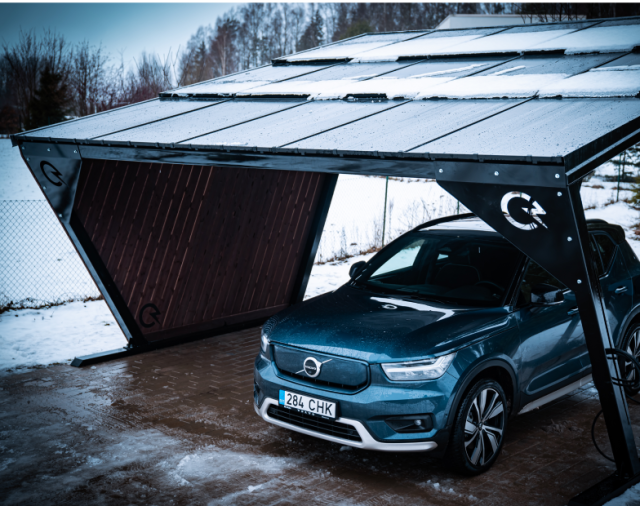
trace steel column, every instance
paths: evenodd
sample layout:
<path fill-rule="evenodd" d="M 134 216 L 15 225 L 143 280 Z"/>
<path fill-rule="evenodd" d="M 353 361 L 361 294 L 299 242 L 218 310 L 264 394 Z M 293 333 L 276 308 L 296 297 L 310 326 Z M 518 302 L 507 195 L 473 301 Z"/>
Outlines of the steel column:
<path fill-rule="evenodd" d="M 623 388 L 612 383 L 612 377 L 621 377 L 617 360 L 606 355 L 606 349 L 615 347 L 607 323 L 599 279 L 592 256 L 589 235 L 579 191 L 579 184 L 569 185 L 565 174 L 552 167 L 530 167 L 526 175 L 514 168 L 495 164 L 477 164 L 473 166 L 443 167 L 436 171 L 437 182 L 446 190 L 528 256 L 574 291 L 577 300 L 593 371 L 593 379 L 599 395 L 615 460 L 620 477 L 628 480 L 640 473 L 640 465 Z"/>

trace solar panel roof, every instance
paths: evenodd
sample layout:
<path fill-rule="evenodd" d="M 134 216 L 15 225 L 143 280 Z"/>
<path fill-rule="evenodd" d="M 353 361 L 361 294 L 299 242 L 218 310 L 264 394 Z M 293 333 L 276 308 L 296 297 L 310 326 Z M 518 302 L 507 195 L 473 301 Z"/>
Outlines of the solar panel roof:
<path fill-rule="evenodd" d="M 17 142 L 50 140 L 100 146 L 148 146 L 197 151 L 255 151 L 294 155 L 349 156 L 448 159 L 530 160 L 571 161 L 575 164 L 588 154 L 584 146 L 613 144 L 632 131 L 640 134 L 640 18 L 627 18 L 523 26 L 365 35 L 276 59 L 273 64 L 162 93 L 162 98 L 16 135 Z"/>

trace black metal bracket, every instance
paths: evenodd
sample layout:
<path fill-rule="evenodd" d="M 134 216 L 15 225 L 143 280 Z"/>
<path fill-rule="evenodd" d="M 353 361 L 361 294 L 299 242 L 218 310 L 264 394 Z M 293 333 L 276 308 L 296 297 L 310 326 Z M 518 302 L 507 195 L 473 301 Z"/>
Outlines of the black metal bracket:
<path fill-rule="evenodd" d="M 529 257 L 561 281 L 575 293 L 591 362 L 593 379 L 598 392 L 619 476 L 628 480 L 640 473 L 640 466 L 623 387 L 612 383 L 612 377 L 621 377 L 618 361 L 607 357 L 606 349 L 615 347 L 608 326 L 600 284 L 591 254 L 590 241 L 578 184 L 569 186 L 564 172 L 554 167 L 532 167 L 524 175 L 522 169 L 486 163 L 467 167 L 461 164 L 454 167 L 441 167 L 436 172 L 436 179 L 442 187 Z"/>

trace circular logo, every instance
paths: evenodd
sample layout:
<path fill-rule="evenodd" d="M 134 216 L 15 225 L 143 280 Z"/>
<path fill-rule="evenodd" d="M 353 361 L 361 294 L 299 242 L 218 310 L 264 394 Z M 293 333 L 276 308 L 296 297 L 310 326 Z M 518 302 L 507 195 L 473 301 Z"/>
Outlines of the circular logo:
<path fill-rule="evenodd" d="M 304 371 L 309 377 L 313 378 L 317 377 L 320 373 L 322 363 L 312 357 L 309 357 L 305 359 L 303 366 L 304 366 Z"/>
<path fill-rule="evenodd" d="M 542 207 L 526 193 L 509 192 L 502 197 L 501 204 L 501 209 L 509 223 L 517 228 L 524 230 L 534 230 L 540 226 L 548 228 L 540 216 L 547 214 Z"/>
<path fill-rule="evenodd" d="M 41 170 L 44 176 L 49 182 L 55 186 L 61 186 L 64 182 L 62 178 L 62 174 L 58 171 L 59 170 L 50 163 L 46 161 L 41 161 L 40 166 Z M 48 167 L 47 171 L 44 167 Z"/>

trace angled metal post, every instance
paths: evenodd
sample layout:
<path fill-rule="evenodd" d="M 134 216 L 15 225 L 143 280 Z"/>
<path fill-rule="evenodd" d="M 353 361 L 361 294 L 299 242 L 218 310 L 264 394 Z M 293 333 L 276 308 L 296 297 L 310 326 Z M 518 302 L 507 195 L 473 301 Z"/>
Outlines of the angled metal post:
<path fill-rule="evenodd" d="M 437 182 L 446 190 L 528 256 L 561 281 L 575 293 L 593 371 L 593 380 L 598 391 L 617 469 L 617 480 L 628 481 L 640 473 L 640 465 L 623 388 L 613 383 L 612 378 L 620 378 L 618 360 L 607 356 L 606 349 L 615 347 L 608 325 L 599 280 L 592 257 L 589 235 L 581 199 L 579 183 L 568 185 L 563 166 L 508 166 L 485 163 L 460 163 L 453 167 L 444 167 L 436 171 Z"/>
<path fill-rule="evenodd" d="M 580 193 L 580 182 L 569 185 L 568 191 L 573 211 L 573 215 L 582 249 L 584 263 L 588 274 L 583 281 L 584 289 L 576 291 L 576 297 L 591 363 L 593 380 L 599 396 L 614 458 L 619 473 L 628 479 L 640 472 L 640 464 L 633 434 L 628 407 L 623 387 L 614 384 L 611 378 L 622 378 L 618 360 L 607 356 L 606 349 L 615 348 L 606 316 L 605 306 L 602 291 L 589 244 L 590 240 Z"/>

